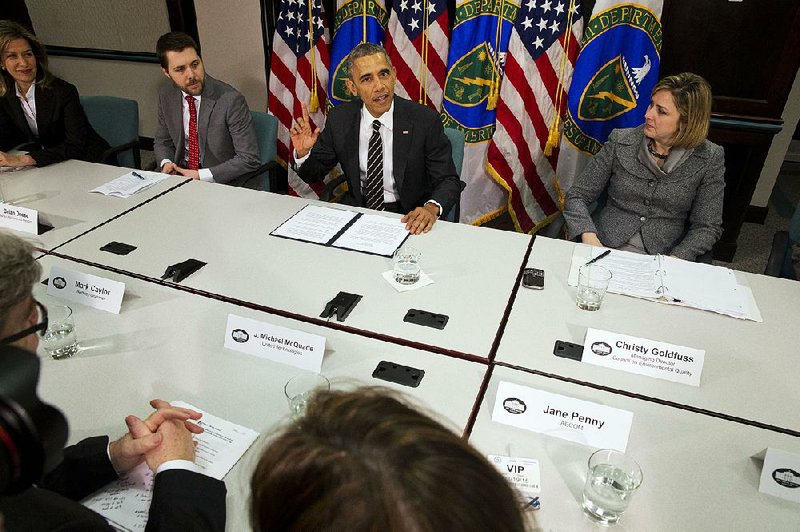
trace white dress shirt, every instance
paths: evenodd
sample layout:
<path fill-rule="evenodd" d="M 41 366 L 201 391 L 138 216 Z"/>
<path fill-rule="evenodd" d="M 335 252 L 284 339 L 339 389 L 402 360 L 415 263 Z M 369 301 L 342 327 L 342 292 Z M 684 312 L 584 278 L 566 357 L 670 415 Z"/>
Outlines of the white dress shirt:
<path fill-rule="evenodd" d="M 33 82 L 25 95 L 20 94 L 19 86 L 15 83 L 16 96 L 20 101 L 23 113 L 26 121 L 34 135 L 38 137 L 38 127 L 36 119 L 35 87 Z"/>
<path fill-rule="evenodd" d="M 181 90 L 182 96 L 182 108 L 184 139 L 184 148 L 188 159 L 189 143 L 189 120 L 190 120 L 188 103 L 186 99 L 187 94 Z M 200 156 L 200 160 L 202 160 L 202 152 L 199 143 L 199 119 L 201 100 L 202 96 L 193 96 L 195 103 L 196 118 L 198 130 L 198 152 Z M 200 180 L 208 182 L 214 182 L 213 176 L 211 170 L 207 168 L 200 168 L 198 171 Z M 168 159 L 163 159 L 160 164 L 160 167 L 169 162 L 173 162 Z"/>

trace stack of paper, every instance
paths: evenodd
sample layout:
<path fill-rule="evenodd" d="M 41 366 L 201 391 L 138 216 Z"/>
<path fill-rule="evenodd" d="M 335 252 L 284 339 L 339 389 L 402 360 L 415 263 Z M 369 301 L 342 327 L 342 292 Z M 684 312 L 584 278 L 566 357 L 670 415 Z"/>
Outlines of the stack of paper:
<path fill-rule="evenodd" d="M 121 198 L 126 198 L 159 182 L 170 176 L 162 173 L 136 170 L 138 171 L 132 171 L 124 175 L 90 191 Z"/>

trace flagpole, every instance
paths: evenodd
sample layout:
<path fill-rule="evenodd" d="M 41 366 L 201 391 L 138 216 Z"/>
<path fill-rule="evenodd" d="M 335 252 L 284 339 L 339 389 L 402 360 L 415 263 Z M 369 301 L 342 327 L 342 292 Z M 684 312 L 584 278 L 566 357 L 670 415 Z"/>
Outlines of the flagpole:
<path fill-rule="evenodd" d="M 554 149 L 558 147 L 560 142 L 560 133 L 561 111 L 563 103 L 562 93 L 563 81 L 565 74 L 569 51 L 570 42 L 572 38 L 573 17 L 572 17 L 575 6 L 575 0 L 570 0 L 570 4 L 566 22 L 566 26 L 564 36 L 564 53 L 561 59 L 559 67 L 558 83 L 556 90 L 556 99 L 554 103 L 555 111 L 554 116 L 549 129 L 548 138 L 544 150 L 544 154 L 549 157 L 552 153 Z M 554 182 L 556 190 L 560 199 L 563 195 L 557 181 L 554 177 Z"/>
<path fill-rule="evenodd" d="M 362 42 L 367 42 L 367 4 L 369 0 L 364 0 L 362 4 L 363 4 L 362 22 Z"/>
<path fill-rule="evenodd" d="M 421 44 L 422 48 L 422 53 L 419 77 L 420 79 L 420 86 L 419 103 L 425 105 L 427 104 L 427 89 L 428 67 L 427 63 L 428 51 L 428 39 L 429 17 L 430 12 L 428 8 L 429 4 L 429 0 L 425 0 L 423 7 L 425 11 Z"/>
<path fill-rule="evenodd" d="M 317 90 L 316 56 L 314 41 L 313 5 L 312 4 L 314 0 L 308 0 L 309 39 L 309 44 L 311 55 L 311 91 L 309 105 L 309 110 L 312 114 L 319 110 L 319 102 Z"/>

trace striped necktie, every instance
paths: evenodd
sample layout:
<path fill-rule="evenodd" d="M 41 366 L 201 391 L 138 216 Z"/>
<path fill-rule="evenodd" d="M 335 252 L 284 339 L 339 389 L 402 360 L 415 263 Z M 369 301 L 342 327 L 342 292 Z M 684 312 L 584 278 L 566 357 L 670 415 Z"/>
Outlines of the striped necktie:
<path fill-rule="evenodd" d="M 364 197 L 366 207 L 375 210 L 383 210 L 383 150 L 380 132 L 381 124 L 379 120 L 374 120 L 372 124 L 373 132 L 370 138 L 368 146 L 367 172 Z"/>

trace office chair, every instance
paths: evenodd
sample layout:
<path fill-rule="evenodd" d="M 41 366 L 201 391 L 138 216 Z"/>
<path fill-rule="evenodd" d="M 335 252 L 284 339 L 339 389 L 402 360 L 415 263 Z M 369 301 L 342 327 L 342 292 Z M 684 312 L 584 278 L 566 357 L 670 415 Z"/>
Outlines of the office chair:
<path fill-rule="evenodd" d="M 443 128 L 451 144 L 452 157 L 458 177 L 460 178 L 463 164 L 464 152 L 464 132 L 449 128 Z M 319 197 L 320 201 L 332 202 L 336 202 L 341 195 L 335 192 L 340 186 L 347 187 L 345 176 L 343 174 L 328 182 Z M 454 206 L 443 219 L 448 221 L 458 223 L 460 212 L 460 194 Z M 461 181 L 461 187 L 463 191 L 464 185 Z"/>
<path fill-rule="evenodd" d="M 106 164 L 131 168 L 141 168 L 141 161 L 139 145 L 139 126 L 138 103 L 134 100 L 110 96 L 81 96 L 80 101 L 90 123 L 95 130 L 111 147 L 102 154 L 101 161 Z"/>
<path fill-rule="evenodd" d="M 800 204 L 798 204 L 790 222 L 789 231 L 777 231 L 774 236 L 772 246 L 764 273 L 766 275 L 794 280 L 799 280 L 795 272 L 791 262 L 792 246 L 800 243 Z"/>
<path fill-rule="evenodd" d="M 279 166 L 277 162 L 277 137 L 278 121 L 276 117 L 263 112 L 251 111 L 251 116 L 256 135 L 261 161 L 261 165 L 255 170 L 237 178 L 229 183 L 234 186 L 242 186 L 268 192 L 276 188 L 274 182 L 276 178 L 274 172 Z M 257 178 L 256 184 L 250 182 Z"/>

